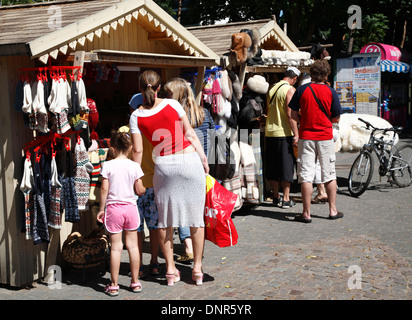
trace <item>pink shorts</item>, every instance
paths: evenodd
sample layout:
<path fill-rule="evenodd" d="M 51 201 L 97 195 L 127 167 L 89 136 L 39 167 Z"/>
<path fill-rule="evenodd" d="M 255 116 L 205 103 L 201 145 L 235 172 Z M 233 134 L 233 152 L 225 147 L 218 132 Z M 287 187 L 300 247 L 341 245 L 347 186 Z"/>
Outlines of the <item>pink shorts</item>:
<path fill-rule="evenodd" d="M 114 203 L 106 205 L 106 212 L 104 217 L 104 221 L 105 227 L 109 233 L 119 233 L 125 230 L 135 230 L 139 227 L 140 223 L 140 219 L 138 211 L 136 204 L 118 203 Z"/>

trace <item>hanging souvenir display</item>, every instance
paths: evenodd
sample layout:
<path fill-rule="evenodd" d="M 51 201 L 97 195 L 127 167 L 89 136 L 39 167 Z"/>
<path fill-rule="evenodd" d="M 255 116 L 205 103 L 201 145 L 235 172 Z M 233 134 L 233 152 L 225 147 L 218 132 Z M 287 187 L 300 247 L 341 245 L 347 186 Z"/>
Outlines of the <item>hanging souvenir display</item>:
<path fill-rule="evenodd" d="M 82 78 L 82 74 L 77 70 L 81 67 L 55 66 L 38 68 L 29 68 L 19 69 L 22 73 L 16 89 L 16 97 L 15 110 L 23 112 L 25 122 L 30 129 L 38 131 L 40 133 L 47 133 L 51 130 L 59 134 L 63 134 L 71 129 L 76 131 L 83 130 L 88 126 L 87 116 L 89 112 L 87 101 L 85 85 Z M 31 72 L 35 73 L 33 82 Z M 66 76 L 68 71 L 70 77 Z M 86 146 L 89 141 L 85 141 Z"/>
<path fill-rule="evenodd" d="M 212 176 L 214 174 L 222 181 L 222 185 L 239 196 L 234 209 L 236 211 L 245 203 L 257 204 L 263 200 L 263 180 L 259 133 L 254 133 L 252 129 L 260 129 L 255 126 L 264 111 L 264 96 L 268 88 L 267 80 L 259 75 L 253 75 L 248 78 L 247 85 L 243 88 L 236 73 L 232 70 L 215 68 L 210 70 L 206 70 L 201 102 L 202 106 L 208 109 L 214 120 L 216 127 L 215 143 L 211 143 L 209 164 Z M 240 134 L 242 130 L 247 130 L 247 134 Z M 248 141 L 239 141 L 246 137 Z M 241 148 L 239 143 L 243 144 Z"/>
<path fill-rule="evenodd" d="M 21 75 L 16 90 L 16 97 L 14 109 L 23 115 L 26 126 L 33 130 L 34 139 L 24 145 L 23 174 L 20 187 L 24 200 L 24 213 L 22 227 L 26 240 L 31 239 L 34 244 L 50 242 L 49 229 L 61 229 L 63 220 L 70 223 L 80 222 L 80 211 L 89 210 L 89 202 L 99 200 L 95 195 L 100 187 L 99 182 L 101 164 L 106 160 L 108 149 L 98 149 L 91 152 L 87 151 L 91 144 L 91 129 L 94 138 L 99 138 L 94 131 L 98 125 L 99 117 L 95 102 L 87 98 L 86 87 L 78 67 L 49 67 L 20 69 Z M 113 66 L 106 69 L 109 73 L 106 78 L 114 82 L 119 73 Z M 98 160 L 98 165 L 91 161 L 95 161 L 95 154 Z"/>

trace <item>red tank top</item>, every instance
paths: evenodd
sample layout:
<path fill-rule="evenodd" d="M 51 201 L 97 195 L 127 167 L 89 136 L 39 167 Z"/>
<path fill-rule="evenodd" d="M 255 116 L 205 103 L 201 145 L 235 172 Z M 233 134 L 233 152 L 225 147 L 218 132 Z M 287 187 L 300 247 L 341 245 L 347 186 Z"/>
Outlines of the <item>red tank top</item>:
<path fill-rule="evenodd" d="M 141 133 L 150 141 L 154 148 L 154 152 L 156 156 L 161 156 L 173 154 L 184 149 L 190 145 L 190 143 L 184 136 L 183 125 L 180 118 L 186 114 L 182 106 L 178 101 L 171 99 L 164 99 L 161 103 L 154 108 L 150 109 L 136 109 L 131 116 L 130 121 L 130 130 L 131 134 L 136 133 Z"/>

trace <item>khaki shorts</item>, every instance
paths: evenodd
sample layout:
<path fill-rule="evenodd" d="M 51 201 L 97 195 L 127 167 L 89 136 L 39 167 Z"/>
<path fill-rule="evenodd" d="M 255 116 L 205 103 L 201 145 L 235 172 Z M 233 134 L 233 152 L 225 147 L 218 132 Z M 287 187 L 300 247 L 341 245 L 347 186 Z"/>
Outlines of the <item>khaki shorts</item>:
<path fill-rule="evenodd" d="M 319 183 L 325 183 L 336 179 L 336 174 L 335 165 L 336 159 L 334 141 L 332 140 L 324 140 L 320 141 L 314 140 L 298 140 L 298 147 L 297 172 L 299 183 L 308 182 L 312 183 L 314 180 L 316 169 L 316 163 L 318 159 L 319 161 L 321 169 L 320 181 L 316 181 Z"/>

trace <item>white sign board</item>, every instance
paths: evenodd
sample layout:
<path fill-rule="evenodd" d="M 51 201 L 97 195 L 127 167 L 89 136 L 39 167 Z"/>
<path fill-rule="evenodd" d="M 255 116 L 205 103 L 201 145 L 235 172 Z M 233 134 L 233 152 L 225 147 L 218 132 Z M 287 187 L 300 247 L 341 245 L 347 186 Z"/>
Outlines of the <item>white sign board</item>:
<path fill-rule="evenodd" d="M 337 59 L 337 69 L 335 81 L 335 87 L 341 100 L 342 107 L 346 112 L 378 115 L 379 107 L 380 86 L 381 82 L 380 53 L 365 53 L 363 54 L 355 54 L 349 58 Z M 353 95 L 353 106 L 349 100 L 347 93 L 350 88 L 351 87 L 344 84 L 352 83 L 351 91 Z"/>

